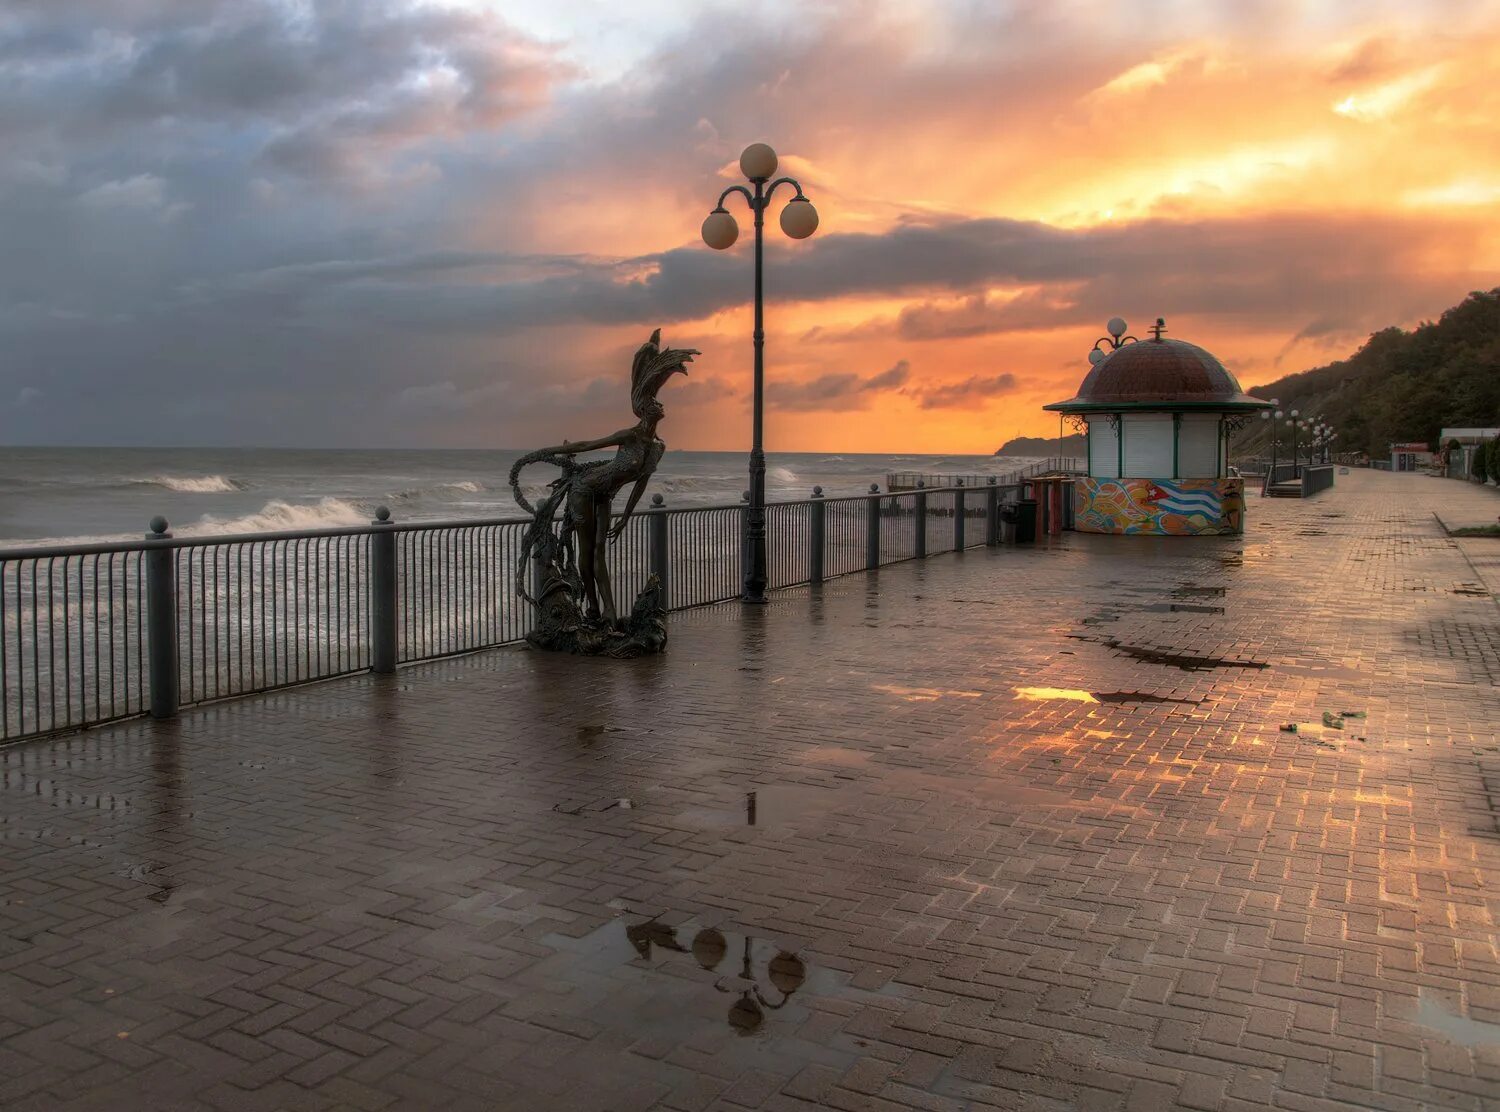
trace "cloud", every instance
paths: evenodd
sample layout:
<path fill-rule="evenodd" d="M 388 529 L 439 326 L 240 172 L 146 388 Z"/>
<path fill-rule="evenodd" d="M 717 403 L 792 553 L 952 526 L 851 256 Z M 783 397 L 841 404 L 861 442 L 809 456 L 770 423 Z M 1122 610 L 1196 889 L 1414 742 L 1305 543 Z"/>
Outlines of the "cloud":
<path fill-rule="evenodd" d="M 766 388 L 766 405 L 775 409 L 807 412 L 869 407 L 872 395 L 896 390 L 910 379 L 910 364 L 902 359 L 885 371 L 866 376 L 851 372 L 824 374 L 803 382 L 772 381 Z"/>
<path fill-rule="evenodd" d="M 1018 385 L 1015 375 L 1008 372 L 992 376 L 972 376 L 962 381 L 933 387 L 919 393 L 921 409 L 930 409 L 966 406 L 1015 391 Z"/>
<path fill-rule="evenodd" d="M 164 221 L 173 219 L 186 209 L 186 203 L 170 201 L 167 195 L 167 182 L 153 174 L 138 174 L 128 178 L 105 182 L 81 193 L 76 200 L 82 209 L 98 212 L 118 211 L 151 214 Z"/>
<path fill-rule="evenodd" d="M 404 414 L 421 418 L 451 414 L 461 412 L 465 405 L 464 396 L 452 382 L 444 381 L 428 385 L 406 387 L 397 394 L 393 402 L 394 407 Z"/>
<path fill-rule="evenodd" d="M 417 0 L 50 0 L 10 6 L 0 21 L 0 400 L 45 388 L 25 435 L 76 444 L 168 437 L 243 443 L 528 443 L 620 417 L 628 355 L 658 323 L 706 353 L 662 400 L 696 408 L 695 447 L 735 441 L 749 374 L 748 243 L 717 255 L 697 242 L 697 227 L 746 141 L 771 139 L 824 214 L 818 236 L 792 244 L 767 222 L 772 379 L 786 437 L 894 447 L 913 435 L 989 437 L 962 413 L 1012 369 L 1019 432 L 1031 401 L 1051 399 L 1067 351 L 1084 351 L 1107 316 L 1156 317 L 1239 366 L 1270 357 L 1314 317 L 1355 332 L 1426 317 L 1500 275 L 1485 204 L 1500 167 L 1488 140 L 1500 101 L 1490 77 L 1500 41 L 1480 16 L 1446 6 L 1440 19 L 1413 8 L 1391 29 L 1354 3 L 1321 8 L 1317 33 L 1277 5 L 1187 6 L 1171 20 L 1143 20 L 1139 4 L 766 2 L 724 34 L 717 6 L 621 7 L 608 27 L 568 35 L 576 9 L 559 0 L 540 18 L 523 7 Z M 1329 106 L 1443 62 L 1431 86 L 1373 125 L 1357 125 Z M 160 412 L 195 414 L 192 423 L 157 429 Z"/>
<path fill-rule="evenodd" d="M 705 379 L 691 379 L 687 381 L 673 380 L 670 391 L 670 400 L 674 405 L 693 406 L 705 405 L 720 400 L 737 396 L 740 392 L 731 382 L 716 376 Z M 668 399 L 664 395 L 663 402 Z"/>
<path fill-rule="evenodd" d="M 12 15 L 0 29 L 0 74 L 10 82 L 3 128 L 14 146 L 46 148 L 86 140 L 111 148 L 122 133 L 133 133 L 158 151 L 210 134 L 221 143 L 218 154 L 297 176 L 348 183 L 378 179 L 391 170 L 390 159 L 423 142 L 497 129 L 544 103 L 553 85 L 570 73 L 555 51 L 524 36 L 492 12 L 394 0 L 316 0 L 294 5 L 268 0 L 72 0 L 42 5 Z"/>

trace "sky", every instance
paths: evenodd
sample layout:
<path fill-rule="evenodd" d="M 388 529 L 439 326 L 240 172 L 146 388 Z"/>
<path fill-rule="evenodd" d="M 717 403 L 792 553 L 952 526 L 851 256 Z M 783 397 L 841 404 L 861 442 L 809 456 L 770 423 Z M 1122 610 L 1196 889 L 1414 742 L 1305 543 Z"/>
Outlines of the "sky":
<path fill-rule="evenodd" d="M 791 242 L 770 215 L 766 231 L 766 445 L 771 451 L 989 452 L 1011 436 L 1057 434 L 1041 405 L 1073 395 L 1106 318 L 1123 315 L 1138 333 L 1160 315 L 1172 336 L 1208 347 L 1249 387 L 1348 353 L 1379 327 L 1420 323 L 1500 276 L 1500 0 L 1011 0 L 767 0 L 751 5 L 651 0 L 0 0 L 0 443 L 512 448 L 599 435 L 629 424 L 629 357 L 650 332 L 703 353 L 663 390 L 663 436 L 673 448 L 743 450 L 750 440 L 752 268 L 747 210 L 734 249 L 709 251 L 698 232 L 748 142 L 768 141 L 820 211 L 817 235 Z"/>

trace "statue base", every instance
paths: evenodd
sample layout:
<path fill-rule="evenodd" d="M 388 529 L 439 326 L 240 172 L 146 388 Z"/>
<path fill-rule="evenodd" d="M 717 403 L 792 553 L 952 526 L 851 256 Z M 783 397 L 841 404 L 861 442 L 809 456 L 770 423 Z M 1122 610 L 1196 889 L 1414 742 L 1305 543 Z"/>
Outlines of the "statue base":
<path fill-rule="evenodd" d="M 539 613 L 534 627 L 526 636 L 526 641 L 534 648 L 545 651 L 624 658 L 632 658 L 664 652 L 667 644 L 665 596 L 660 579 L 653 574 L 636 600 L 629 616 L 614 624 L 600 617 L 587 617 L 580 604 L 584 592 L 576 572 L 550 562 L 540 596 Z"/>

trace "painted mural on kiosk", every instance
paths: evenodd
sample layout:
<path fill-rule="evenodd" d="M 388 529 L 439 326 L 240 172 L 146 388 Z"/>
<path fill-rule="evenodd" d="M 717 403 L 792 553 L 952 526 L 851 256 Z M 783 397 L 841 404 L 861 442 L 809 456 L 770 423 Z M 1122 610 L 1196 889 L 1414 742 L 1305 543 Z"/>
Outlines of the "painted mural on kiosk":
<path fill-rule="evenodd" d="M 1084 532 L 1147 535 L 1233 535 L 1243 533 L 1244 499 L 1243 479 L 1233 477 L 1213 479 L 1104 479 L 1081 476 L 1075 482 L 1075 529 Z"/>

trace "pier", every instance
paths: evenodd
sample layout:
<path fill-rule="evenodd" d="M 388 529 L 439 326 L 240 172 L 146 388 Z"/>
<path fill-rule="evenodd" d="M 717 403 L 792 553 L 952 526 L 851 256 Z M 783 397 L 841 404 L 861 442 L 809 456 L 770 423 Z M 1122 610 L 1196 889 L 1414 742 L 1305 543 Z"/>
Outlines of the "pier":
<path fill-rule="evenodd" d="M 673 615 L 669 653 L 637 661 L 588 661 L 503 647 L 201 706 L 0 748 L 6 852 L 0 856 L 0 1104 L 10 1108 L 878 1109 L 1486 1107 L 1499 1086 L 1499 904 L 1500 664 L 1493 541 L 1450 539 L 1435 518 L 1491 520 L 1500 502 L 1493 489 L 1360 471 L 1339 479 L 1339 501 L 1267 500 L 1239 538 L 1131 538 L 1066 534 L 1031 547 L 973 546 L 773 593 L 770 606 L 707 605 Z M 564 695 L 587 669 L 591 698 Z"/>

